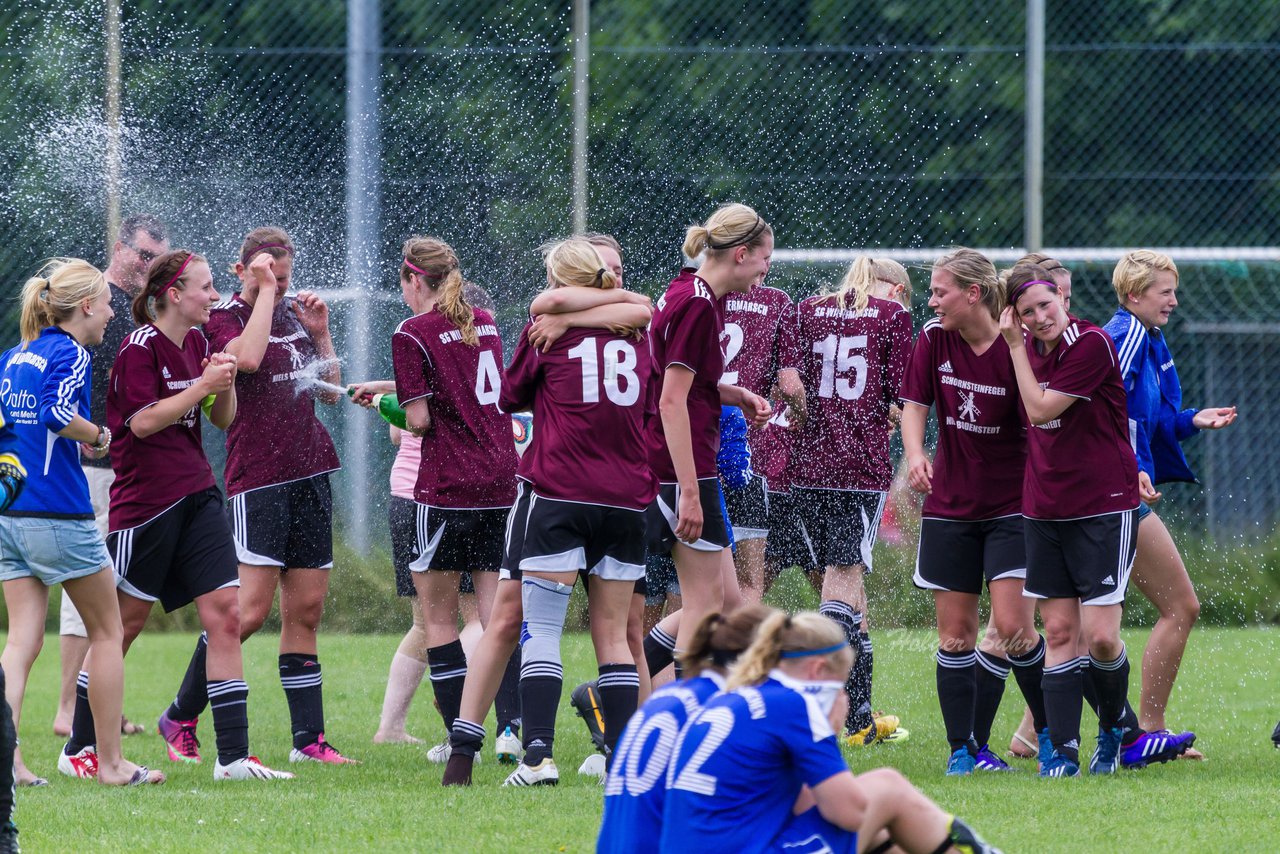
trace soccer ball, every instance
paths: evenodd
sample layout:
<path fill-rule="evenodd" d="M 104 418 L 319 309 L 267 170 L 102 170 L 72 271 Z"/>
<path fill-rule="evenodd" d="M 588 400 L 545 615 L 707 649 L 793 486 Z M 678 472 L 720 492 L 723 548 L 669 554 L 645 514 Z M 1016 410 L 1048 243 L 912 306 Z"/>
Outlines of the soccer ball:
<path fill-rule="evenodd" d="M 511 416 L 515 448 L 518 455 L 522 457 L 532 441 L 533 435 L 533 422 L 531 414 L 518 413 Z"/>

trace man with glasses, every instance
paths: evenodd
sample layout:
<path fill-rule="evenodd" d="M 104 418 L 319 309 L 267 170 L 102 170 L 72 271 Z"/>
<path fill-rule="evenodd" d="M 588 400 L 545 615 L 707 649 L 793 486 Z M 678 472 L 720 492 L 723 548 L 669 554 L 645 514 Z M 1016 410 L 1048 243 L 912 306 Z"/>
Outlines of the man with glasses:
<path fill-rule="evenodd" d="M 105 276 L 109 284 L 114 317 L 107 325 L 102 343 L 93 352 L 91 387 L 91 406 L 94 423 L 105 423 L 105 408 L 110 370 L 123 340 L 134 328 L 131 309 L 132 298 L 143 286 L 149 265 L 156 257 L 169 251 L 167 226 L 155 216 L 143 213 L 127 217 L 121 224 L 118 238 L 114 243 Z M 55 733 L 62 736 L 69 735 L 75 701 L 76 682 L 88 649 L 87 633 L 78 613 L 64 592 L 62 596 L 60 620 L 61 688 L 58 710 L 53 725 Z M 114 477 L 109 458 L 94 460 L 82 456 L 81 463 L 87 478 L 97 525 L 105 538 L 106 533 L 109 491 Z M 141 732 L 143 728 L 122 719 L 122 730 L 126 735 Z"/>

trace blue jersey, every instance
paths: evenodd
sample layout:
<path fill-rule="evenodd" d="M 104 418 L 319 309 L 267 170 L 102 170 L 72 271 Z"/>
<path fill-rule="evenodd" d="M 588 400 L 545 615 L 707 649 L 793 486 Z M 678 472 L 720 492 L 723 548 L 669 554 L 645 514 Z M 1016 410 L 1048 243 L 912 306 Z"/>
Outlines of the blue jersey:
<path fill-rule="evenodd" d="M 81 468 L 78 442 L 55 435 L 79 415 L 87 420 L 90 414 L 90 378 L 92 357 L 89 351 L 60 328 L 53 326 L 45 328 L 36 340 L 13 349 L 0 356 L 0 404 L 3 408 L 5 438 L 0 445 L 17 455 L 29 473 L 23 491 L 5 515 L 94 519 L 85 476 Z"/>
<path fill-rule="evenodd" d="M 760 852 L 772 849 L 776 838 L 792 819 L 792 810 L 803 785 L 814 786 L 848 770 L 829 722 L 814 697 L 803 692 L 804 685 L 775 670 L 761 686 L 741 688 L 713 697 L 682 732 L 668 776 L 660 850 L 664 852 L 709 851 Z"/>
<path fill-rule="evenodd" d="M 723 680 L 709 670 L 706 675 L 674 683 L 655 692 L 629 721 L 620 738 L 605 786 L 604 811 L 597 849 L 600 854 L 620 854 L 624 852 L 648 854 L 661 833 L 668 766 L 680 732 L 712 696 L 723 689 Z"/>
<path fill-rule="evenodd" d="M 1182 407 L 1182 395 L 1177 370 L 1162 331 L 1158 329 L 1148 330 L 1136 316 L 1121 307 L 1104 328 L 1115 342 L 1125 389 L 1131 439 L 1140 469 L 1148 474 L 1153 483 L 1176 481 L 1196 482 L 1195 477 L 1181 448 L 1181 443 L 1200 432 L 1193 422 L 1196 409 Z"/>

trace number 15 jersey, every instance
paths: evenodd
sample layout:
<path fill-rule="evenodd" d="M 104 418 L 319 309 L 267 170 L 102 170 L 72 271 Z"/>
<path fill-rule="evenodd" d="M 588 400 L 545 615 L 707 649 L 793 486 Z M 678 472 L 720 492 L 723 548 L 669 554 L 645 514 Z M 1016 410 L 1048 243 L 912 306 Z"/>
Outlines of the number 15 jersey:
<path fill-rule="evenodd" d="M 832 296 L 815 296 L 800 302 L 795 324 L 784 331 L 781 366 L 797 369 L 805 386 L 807 420 L 794 440 L 795 450 L 790 471 L 793 486 L 806 488 L 867 491 L 888 491 L 893 477 L 890 444 L 889 407 L 896 404 L 912 341 L 911 315 L 896 302 L 870 297 L 865 309 L 856 311 L 851 302 L 842 310 Z"/>
<path fill-rule="evenodd" d="M 517 458 L 511 433 L 511 419 L 498 408 L 502 382 L 503 347 L 491 314 L 476 308 L 473 321 L 479 340 L 478 347 L 463 342 L 461 331 L 437 309 L 404 320 L 392 336 L 392 352 L 397 394 L 401 407 L 424 398 L 428 399 L 431 423 L 422 440 L 422 457 L 415 489 L 415 501 L 434 507 L 456 509 L 497 509 L 510 507 L 514 501 Z"/>

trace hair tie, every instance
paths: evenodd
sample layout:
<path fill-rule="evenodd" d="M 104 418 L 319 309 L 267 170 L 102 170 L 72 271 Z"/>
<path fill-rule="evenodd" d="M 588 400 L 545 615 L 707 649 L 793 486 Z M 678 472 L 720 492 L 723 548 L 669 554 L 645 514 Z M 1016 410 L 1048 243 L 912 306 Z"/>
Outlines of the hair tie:
<path fill-rule="evenodd" d="M 714 250 L 719 250 L 731 248 L 742 245 L 747 245 L 754 241 L 764 229 L 767 225 L 757 213 L 755 223 L 745 236 L 720 244 L 713 243 L 710 237 L 708 233 L 707 246 Z"/>
<path fill-rule="evenodd" d="M 258 246 L 245 252 L 241 258 L 242 265 L 247 265 L 250 259 L 259 252 L 270 249 L 283 249 L 291 258 L 294 254 L 294 249 L 290 245 L 279 243 L 267 243 Z"/>
<path fill-rule="evenodd" d="M 780 652 L 780 658 L 798 658 L 829 654 L 840 650 L 849 646 L 848 642 L 842 642 L 833 645 L 816 649 L 806 650 L 793 650 Z"/>
<path fill-rule="evenodd" d="M 1016 309 L 1016 304 L 1021 295 L 1033 285 L 1040 284 L 1047 286 L 1053 291 L 1057 292 L 1057 285 L 1053 282 L 1042 280 L 1031 280 L 1017 286 L 1009 296 L 1009 304 Z"/>
<path fill-rule="evenodd" d="M 161 288 L 156 292 L 155 296 L 162 294 L 175 285 L 185 271 L 191 260 L 195 257 L 195 253 L 188 253 L 187 258 L 183 261 L 175 275 Z"/>
<path fill-rule="evenodd" d="M 429 274 L 424 270 L 415 265 L 406 256 L 403 260 L 404 265 L 408 267 L 411 270 L 425 277 Z"/>

